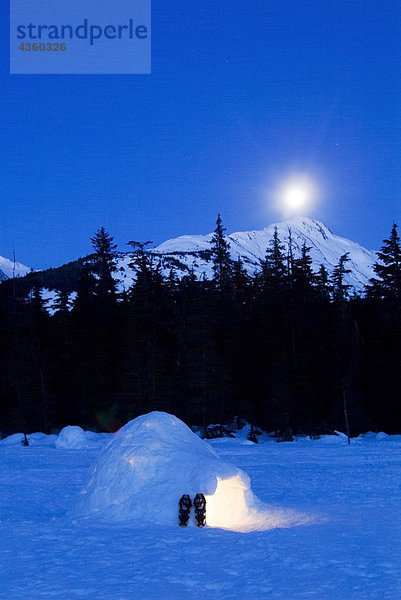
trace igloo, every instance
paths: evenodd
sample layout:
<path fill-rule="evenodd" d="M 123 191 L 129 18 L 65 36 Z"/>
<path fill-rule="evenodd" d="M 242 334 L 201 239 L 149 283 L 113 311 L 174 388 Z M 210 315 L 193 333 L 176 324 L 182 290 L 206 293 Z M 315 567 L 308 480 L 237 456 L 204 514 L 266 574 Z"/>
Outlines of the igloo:
<path fill-rule="evenodd" d="M 196 435 L 178 418 L 164 412 L 151 412 L 129 422 L 116 433 L 108 445 L 102 449 L 85 488 L 80 494 L 74 510 L 74 516 L 94 518 L 115 522 L 128 521 L 166 525 L 177 525 L 179 500 L 182 494 L 188 494 L 193 498 L 199 491 L 206 495 L 206 522 L 208 526 L 241 531 L 270 528 L 272 524 L 258 499 L 252 493 L 248 475 L 233 465 L 221 459 L 211 446 Z M 194 526 L 193 516 L 189 524 Z"/>

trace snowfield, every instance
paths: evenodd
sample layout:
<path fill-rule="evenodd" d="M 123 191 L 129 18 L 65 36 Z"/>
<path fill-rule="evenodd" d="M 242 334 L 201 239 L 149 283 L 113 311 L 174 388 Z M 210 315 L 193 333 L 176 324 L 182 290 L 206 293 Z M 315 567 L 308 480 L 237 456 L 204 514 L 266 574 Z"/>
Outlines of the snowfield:
<path fill-rule="evenodd" d="M 0 598 L 16 600 L 21 598 L 73 600 L 79 598 L 126 600 L 230 599 L 395 600 L 401 598 L 401 436 L 365 434 L 347 446 L 345 437 L 325 437 L 319 440 L 299 439 L 291 443 L 277 443 L 273 440 L 255 445 L 240 437 L 209 442 L 221 458 L 250 475 L 253 493 L 278 517 L 275 526 L 265 531 L 242 533 L 215 528 L 197 529 L 194 525 L 182 530 L 176 525 L 158 525 L 154 523 L 110 522 L 68 516 L 111 435 L 83 432 L 77 428 L 60 434 L 61 438 L 39 434 L 29 435 L 30 447 L 22 447 L 20 433 L 0 441 Z M 290 519 L 293 513 L 306 516 L 304 521 Z M 154 505 L 155 514 L 163 508 Z"/>

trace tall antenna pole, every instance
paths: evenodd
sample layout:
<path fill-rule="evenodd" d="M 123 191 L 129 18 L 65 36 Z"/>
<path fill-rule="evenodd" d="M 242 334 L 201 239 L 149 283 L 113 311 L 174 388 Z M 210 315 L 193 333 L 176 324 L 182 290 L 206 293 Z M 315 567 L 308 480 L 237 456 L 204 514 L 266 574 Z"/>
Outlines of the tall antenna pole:
<path fill-rule="evenodd" d="M 16 294 L 15 286 L 15 282 L 16 266 L 16 253 L 14 248 L 13 253 L 13 293 L 14 299 Z"/>

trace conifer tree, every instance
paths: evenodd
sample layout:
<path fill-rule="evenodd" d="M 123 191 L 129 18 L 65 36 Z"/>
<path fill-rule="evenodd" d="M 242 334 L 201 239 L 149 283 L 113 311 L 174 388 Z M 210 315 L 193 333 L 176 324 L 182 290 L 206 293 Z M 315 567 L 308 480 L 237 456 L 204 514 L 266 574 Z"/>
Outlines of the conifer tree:
<path fill-rule="evenodd" d="M 327 300 L 330 298 L 330 294 L 332 287 L 330 283 L 330 279 L 329 274 L 325 266 L 322 263 L 316 276 L 316 286 L 318 291 L 322 298 Z"/>
<path fill-rule="evenodd" d="M 398 227 L 394 222 L 389 239 L 385 239 L 381 251 L 377 252 L 378 259 L 373 268 L 379 279 L 375 278 L 371 279 L 371 285 L 368 289 L 368 293 L 371 295 L 392 300 L 401 300 L 401 249 L 400 238 L 397 231 Z"/>
<path fill-rule="evenodd" d="M 60 422 L 78 422 L 79 412 L 76 408 L 82 401 L 82 391 L 78 375 L 77 362 L 80 363 L 81 350 L 76 343 L 76 329 L 73 325 L 72 310 L 73 303 L 67 290 L 58 290 L 56 297 L 51 307 L 53 311 L 51 322 L 49 341 L 49 354 L 51 358 L 51 369 L 48 377 L 49 381 L 49 392 L 56 398 L 57 411 L 55 426 Z"/>
<path fill-rule="evenodd" d="M 90 262 L 85 262 L 80 272 L 77 287 L 77 295 L 74 302 L 74 310 L 85 315 L 85 313 L 90 313 L 95 296 L 96 279 L 92 272 Z"/>
<path fill-rule="evenodd" d="M 70 299 L 70 294 L 65 290 L 57 290 L 56 297 L 51 307 L 56 315 L 57 313 L 64 318 L 69 312 L 72 306 L 72 303 Z"/>
<path fill-rule="evenodd" d="M 130 267 L 136 272 L 136 279 L 131 289 L 131 293 L 135 295 L 136 301 L 141 301 L 147 308 L 156 290 L 162 283 L 163 279 L 160 272 L 160 264 L 155 264 L 155 258 L 153 254 L 146 249 L 153 242 L 149 241 L 143 242 L 131 241 L 127 243 L 132 249 Z"/>
<path fill-rule="evenodd" d="M 36 349 L 32 345 L 33 327 L 31 322 L 30 299 L 25 296 L 16 295 L 16 287 L 12 285 L 10 297 L 2 295 L 1 312 L 1 339 L 0 350 L 1 354 L 0 385 L 1 403 L 0 401 L 1 417 L 3 430 L 28 431 L 32 425 L 32 413 L 37 413 L 37 397 L 33 397 L 35 393 L 36 373 L 33 363 L 36 356 Z M 2 284 L 2 292 L 5 284 Z"/>
<path fill-rule="evenodd" d="M 152 258 L 151 253 L 147 252 L 147 247 L 153 242 L 149 240 L 142 242 L 132 240 L 127 243 L 127 245 L 131 246 L 131 261 L 128 265 L 137 273 L 141 272 L 141 273 L 145 274 L 151 271 L 152 263 Z"/>
<path fill-rule="evenodd" d="M 172 268 L 171 266 L 167 280 L 167 285 L 170 292 L 173 292 L 177 290 L 179 282 L 179 280 L 177 276 L 176 271 L 173 266 Z"/>
<path fill-rule="evenodd" d="M 49 413 L 48 396 L 45 383 L 46 362 L 46 348 L 48 340 L 48 331 L 49 315 L 46 309 L 48 301 L 42 297 L 43 290 L 39 281 L 35 279 L 31 295 L 29 306 L 31 317 L 30 322 L 31 328 L 29 339 L 31 346 L 32 358 L 31 363 L 33 366 L 34 379 L 32 387 L 37 389 L 37 407 L 43 419 L 43 429 L 47 434 L 49 431 Z"/>
<path fill-rule="evenodd" d="M 217 215 L 216 226 L 211 242 L 211 247 L 214 275 L 213 280 L 217 289 L 221 290 L 228 287 L 232 274 L 233 262 L 229 254 L 230 245 L 225 236 L 225 229 L 222 224 L 222 220 L 220 214 Z"/>
<path fill-rule="evenodd" d="M 345 266 L 350 261 L 348 252 L 341 256 L 337 264 L 334 268 L 332 276 L 333 292 L 333 300 L 340 303 L 344 303 L 348 296 L 350 285 L 344 283 L 344 276 L 352 271 Z"/>
<path fill-rule="evenodd" d="M 34 281 L 33 287 L 31 292 L 30 303 L 31 309 L 33 313 L 35 319 L 41 321 L 48 316 L 46 311 L 46 307 L 48 303 L 48 300 L 43 298 L 43 290 L 41 285 L 38 281 Z"/>
<path fill-rule="evenodd" d="M 295 265 L 294 251 L 292 233 L 291 227 L 288 227 L 288 241 L 287 264 L 287 273 L 292 283 L 293 281 Z"/>
<path fill-rule="evenodd" d="M 279 237 L 277 227 L 275 227 L 273 237 L 267 249 L 265 258 L 262 262 L 262 277 L 266 284 L 271 285 L 274 287 L 279 286 L 279 287 L 287 280 L 288 271 L 286 264 L 285 248 Z"/>
<path fill-rule="evenodd" d="M 315 274 L 314 274 L 311 266 L 312 264 L 312 259 L 309 253 L 311 248 L 306 245 L 306 242 L 304 242 L 301 248 L 301 254 L 300 258 L 293 260 L 293 276 L 298 288 L 302 290 L 312 285 L 315 281 Z"/>
<path fill-rule="evenodd" d="M 157 255 L 153 254 L 147 250 L 150 241 L 143 242 L 129 241 L 132 250 L 130 266 L 136 272 L 136 278 L 130 290 L 129 300 L 130 318 L 129 326 L 133 340 L 137 340 L 137 346 L 131 349 L 135 364 L 135 375 L 128 378 L 129 384 L 137 406 L 142 406 L 144 410 L 166 409 L 166 397 L 164 393 L 168 387 L 167 365 L 171 366 L 169 362 L 173 354 L 168 346 L 170 339 L 168 332 L 173 306 L 171 299 L 172 290 L 165 283 L 160 271 L 161 267 L 160 262 L 156 262 Z"/>
<path fill-rule="evenodd" d="M 76 350 L 77 368 L 76 383 L 80 389 L 81 400 L 74 408 L 79 414 L 79 422 L 87 426 L 94 423 L 96 412 L 107 408 L 112 404 L 116 391 L 118 379 L 116 375 L 119 350 L 118 328 L 117 324 L 119 316 L 116 289 L 117 283 L 113 275 L 117 268 L 117 253 L 113 238 L 102 226 L 91 239 L 94 252 L 85 263 L 81 271 L 76 298 L 72 315 L 72 323 L 76 333 Z"/>
<path fill-rule="evenodd" d="M 234 289 L 237 296 L 246 289 L 249 283 L 250 279 L 242 261 L 241 256 L 240 258 L 239 254 L 237 260 L 233 262 L 232 279 Z"/>
<path fill-rule="evenodd" d="M 102 226 L 91 239 L 92 246 L 95 252 L 92 258 L 92 270 L 97 276 L 97 281 L 95 287 L 96 293 L 99 297 L 103 298 L 114 295 L 116 291 L 116 282 L 112 275 L 117 269 L 117 260 L 116 253 L 117 245 L 113 243 L 114 238 Z"/>
<path fill-rule="evenodd" d="M 350 432 L 354 425 L 350 422 L 351 414 L 355 413 L 355 406 L 359 383 L 357 366 L 359 359 L 359 347 L 360 343 L 359 328 L 357 323 L 350 313 L 348 300 L 350 285 L 344 283 L 345 275 L 352 271 L 346 266 L 349 261 L 349 253 L 345 253 L 340 258 L 333 271 L 332 277 L 334 310 L 333 317 L 333 334 L 334 366 L 335 370 L 337 391 L 333 408 L 333 413 L 343 414 L 345 431 L 350 444 Z"/>

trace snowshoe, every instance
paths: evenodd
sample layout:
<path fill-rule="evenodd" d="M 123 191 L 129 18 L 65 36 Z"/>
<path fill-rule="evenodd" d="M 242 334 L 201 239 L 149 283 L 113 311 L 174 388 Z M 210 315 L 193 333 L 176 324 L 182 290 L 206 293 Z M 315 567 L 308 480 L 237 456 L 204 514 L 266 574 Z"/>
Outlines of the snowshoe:
<path fill-rule="evenodd" d="M 182 527 L 186 527 L 188 523 L 190 515 L 190 511 L 192 506 L 192 502 L 190 496 L 185 494 L 180 498 L 179 505 L 179 525 Z"/>
<path fill-rule="evenodd" d="M 195 520 L 197 527 L 202 528 L 206 525 L 206 497 L 201 493 L 197 493 L 194 500 L 195 516 Z"/>

